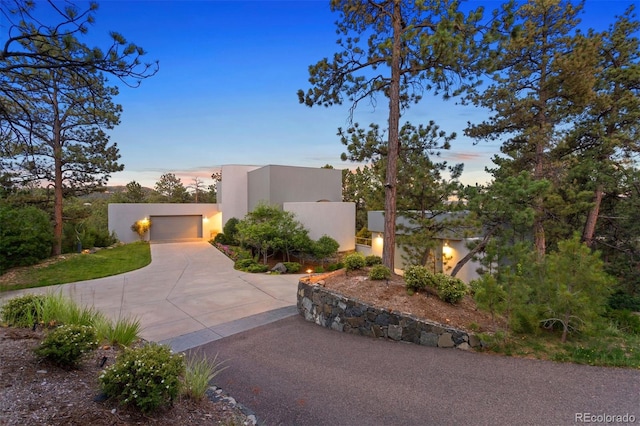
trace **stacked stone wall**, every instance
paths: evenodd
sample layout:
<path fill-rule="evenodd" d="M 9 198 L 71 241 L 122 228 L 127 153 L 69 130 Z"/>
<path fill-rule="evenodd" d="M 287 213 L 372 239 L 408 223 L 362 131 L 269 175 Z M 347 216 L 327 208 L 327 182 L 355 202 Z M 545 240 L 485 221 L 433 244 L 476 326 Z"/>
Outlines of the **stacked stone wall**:
<path fill-rule="evenodd" d="M 337 331 L 377 338 L 385 338 L 397 341 L 403 341 L 431 347 L 469 349 L 480 346 L 481 342 L 478 337 L 465 331 L 414 317 L 410 314 L 370 306 L 359 300 L 347 297 L 327 289 L 321 285 L 299 280 L 297 298 L 297 307 L 299 312 L 306 320 Z"/>

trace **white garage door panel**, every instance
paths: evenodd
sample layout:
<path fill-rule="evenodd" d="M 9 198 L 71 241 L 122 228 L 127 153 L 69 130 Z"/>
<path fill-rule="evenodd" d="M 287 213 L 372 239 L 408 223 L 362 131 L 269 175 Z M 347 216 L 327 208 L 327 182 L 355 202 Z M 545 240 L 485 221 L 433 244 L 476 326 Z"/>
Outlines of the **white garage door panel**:
<path fill-rule="evenodd" d="M 189 238 L 202 238 L 202 216 L 191 215 L 189 216 L 151 216 L 150 240 L 169 240 Z"/>

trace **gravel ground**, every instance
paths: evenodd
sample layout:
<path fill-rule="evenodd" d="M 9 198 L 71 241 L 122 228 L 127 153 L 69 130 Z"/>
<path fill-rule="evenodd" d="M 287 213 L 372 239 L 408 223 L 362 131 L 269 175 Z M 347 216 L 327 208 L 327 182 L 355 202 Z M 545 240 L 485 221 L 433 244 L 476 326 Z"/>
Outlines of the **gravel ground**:
<path fill-rule="evenodd" d="M 149 424 L 155 425 L 253 425 L 255 420 L 220 389 L 210 387 L 208 399 L 198 402 L 183 398 L 175 401 L 172 407 L 147 415 L 120 406 L 114 401 L 100 401 L 98 379 L 103 368 L 113 363 L 119 351 L 113 348 L 101 348 L 87 356 L 76 370 L 65 370 L 42 361 L 34 355 L 33 350 L 45 335 L 42 330 L 0 327 L 0 425 L 80 425 L 85 426 Z"/>

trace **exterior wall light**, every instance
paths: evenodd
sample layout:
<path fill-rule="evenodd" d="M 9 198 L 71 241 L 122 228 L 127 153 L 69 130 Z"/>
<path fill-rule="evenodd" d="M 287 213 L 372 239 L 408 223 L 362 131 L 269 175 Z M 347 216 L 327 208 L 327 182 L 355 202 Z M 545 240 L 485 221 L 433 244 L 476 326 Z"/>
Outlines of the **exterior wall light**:
<path fill-rule="evenodd" d="M 453 250 L 448 241 L 445 241 L 443 245 L 442 252 L 444 256 L 450 257 L 452 253 Z"/>

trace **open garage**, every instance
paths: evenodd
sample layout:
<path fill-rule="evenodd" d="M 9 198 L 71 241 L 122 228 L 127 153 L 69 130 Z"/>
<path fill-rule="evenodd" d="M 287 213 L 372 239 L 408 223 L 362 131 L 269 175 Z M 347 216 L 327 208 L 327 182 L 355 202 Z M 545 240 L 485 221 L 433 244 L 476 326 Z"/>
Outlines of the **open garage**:
<path fill-rule="evenodd" d="M 176 215 L 172 216 L 150 216 L 151 223 L 150 234 L 150 240 L 154 241 L 163 240 L 190 239 L 191 238 L 202 238 L 203 234 L 202 223 L 204 218 L 200 215 Z"/>

